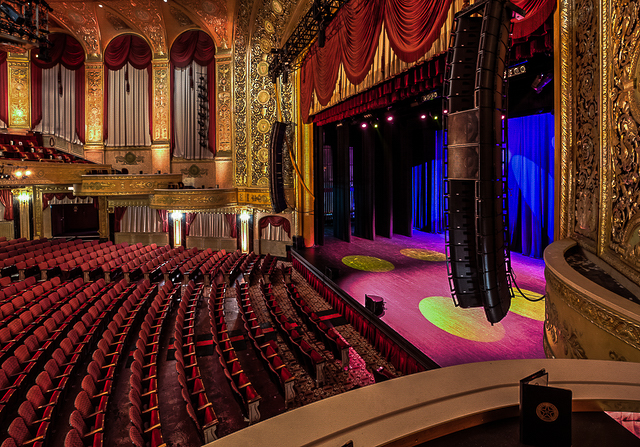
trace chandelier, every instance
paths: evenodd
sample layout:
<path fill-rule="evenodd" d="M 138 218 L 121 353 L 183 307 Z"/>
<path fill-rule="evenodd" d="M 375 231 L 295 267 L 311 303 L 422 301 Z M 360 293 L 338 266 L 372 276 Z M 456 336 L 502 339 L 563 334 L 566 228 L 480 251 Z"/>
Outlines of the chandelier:
<path fill-rule="evenodd" d="M 49 44 L 47 38 L 48 32 L 48 14 L 52 9 L 45 0 L 26 1 L 14 0 L 0 0 L 0 46 L 7 48 L 12 51 L 23 52 L 26 50 L 38 47 L 45 47 Z"/>

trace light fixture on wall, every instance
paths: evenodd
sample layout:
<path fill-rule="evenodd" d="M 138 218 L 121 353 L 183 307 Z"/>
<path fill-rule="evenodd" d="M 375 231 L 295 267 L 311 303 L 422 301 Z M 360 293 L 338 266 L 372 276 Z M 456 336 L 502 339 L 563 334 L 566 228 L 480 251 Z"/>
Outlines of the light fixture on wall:
<path fill-rule="evenodd" d="M 248 210 L 244 209 L 246 210 L 242 210 L 239 216 L 240 220 L 240 240 L 241 250 L 243 253 L 247 253 L 249 249 L 249 222 L 251 215 Z"/>

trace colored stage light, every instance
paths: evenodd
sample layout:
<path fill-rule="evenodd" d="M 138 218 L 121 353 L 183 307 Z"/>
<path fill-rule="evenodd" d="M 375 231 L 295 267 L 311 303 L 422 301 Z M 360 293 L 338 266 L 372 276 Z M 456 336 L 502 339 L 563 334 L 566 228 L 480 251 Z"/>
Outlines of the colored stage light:
<path fill-rule="evenodd" d="M 392 120 L 393 122 L 393 116 L 388 116 L 387 119 L 387 121 L 391 122 Z"/>
<path fill-rule="evenodd" d="M 367 123 L 363 122 L 361 125 L 361 127 L 364 128 L 362 129 L 367 128 Z"/>
<path fill-rule="evenodd" d="M 427 116 L 424 114 L 423 113 L 420 117 L 422 120 L 426 119 Z"/>

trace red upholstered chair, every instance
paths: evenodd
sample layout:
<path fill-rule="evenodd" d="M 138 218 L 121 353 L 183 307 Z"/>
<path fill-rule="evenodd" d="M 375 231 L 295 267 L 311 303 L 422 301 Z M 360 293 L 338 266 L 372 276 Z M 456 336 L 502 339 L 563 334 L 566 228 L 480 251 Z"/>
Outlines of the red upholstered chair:
<path fill-rule="evenodd" d="M 49 424 L 48 422 L 44 422 L 38 425 L 37 429 L 33 431 L 29 429 L 27 425 L 22 417 L 17 417 L 12 422 L 7 430 L 7 434 L 14 439 L 17 445 L 22 446 L 29 446 L 27 445 L 39 446 L 43 445 L 47 429 Z"/>
<path fill-rule="evenodd" d="M 71 431 L 75 431 L 74 442 L 80 442 L 80 444 L 72 444 L 77 445 L 84 447 L 86 445 L 92 445 L 95 447 L 102 447 L 103 429 L 102 427 L 93 429 L 87 426 L 81 414 L 75 409 L 70 415 L 69 420 L 69 424 L 72 428 Z M 67 446 L 66 441 L 65 439 L 65 447 Z"/>

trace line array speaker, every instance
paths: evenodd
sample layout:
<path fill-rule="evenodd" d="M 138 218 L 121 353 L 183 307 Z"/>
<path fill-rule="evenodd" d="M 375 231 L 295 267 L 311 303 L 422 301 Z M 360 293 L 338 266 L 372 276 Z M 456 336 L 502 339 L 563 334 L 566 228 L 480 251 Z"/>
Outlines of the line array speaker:
<path fill-rule="evenodd" d="M 284 189 L 283 170 L 283 147 L 287 124 L 277 121 L 273 123 L 270 138 L 269 152 L 270 162 L 270 194 L 273 211 L 275 213 L 279 213 L 285 210 L 287 206 Z"/>
<path fill-rule="evenodd" d="M 500 321 L 508 313 L 512 295 L 507 237 L 506 176 L 506 79 L 504 73 L 508 55 L 510 22 L 513 10 L 517 8 L 504 0 L 486 0 L 474 4 L 457 13 L 450 41 L 445 88 L 447 115 L 445 129 L 445 220 L 447 231 L 447 253 L 449 281 L 454 300 L 461 308 L 484 307 L 487 319 L 492 323 Z"/>

